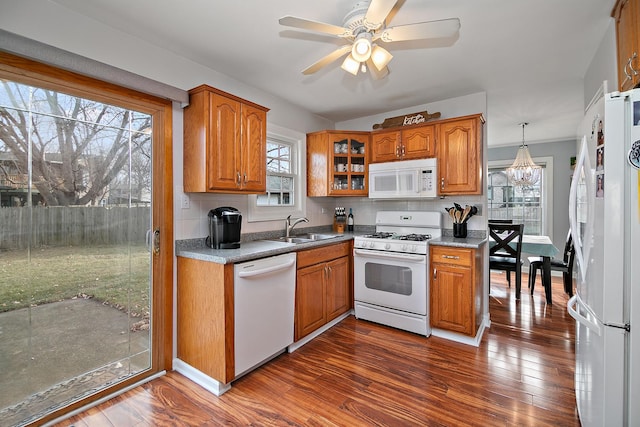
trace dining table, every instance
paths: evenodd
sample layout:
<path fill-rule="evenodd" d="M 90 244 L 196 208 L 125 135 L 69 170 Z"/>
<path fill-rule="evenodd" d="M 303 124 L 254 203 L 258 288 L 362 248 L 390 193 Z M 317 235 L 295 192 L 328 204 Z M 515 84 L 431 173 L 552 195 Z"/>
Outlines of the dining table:
<path fill-rule="evenodd" d="M 551 279 L 551 258 L 560 252 L 559 251 L 552 242 L 549 236 L 541 235 L 528 235 L 526 234 L 522 236 L 522 252 L 541 257 L 542 261 L 542 283 L 545 290 L 545 296 L 547 304 L 552 304 Z M 520 289 L 516 289 L 516 299 L 520 299 Z M 496 243 L 490 237 L 490 246 Z M 512 242 L 508 245 L 515 247 L 516 243 Z"/>

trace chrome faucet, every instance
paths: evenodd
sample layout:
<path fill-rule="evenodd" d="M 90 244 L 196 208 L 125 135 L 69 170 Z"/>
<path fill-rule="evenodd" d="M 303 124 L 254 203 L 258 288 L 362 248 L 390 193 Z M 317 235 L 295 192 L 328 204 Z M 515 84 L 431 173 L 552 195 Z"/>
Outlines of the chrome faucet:
<path fill-rule="evenodd" d="M 293 221 L 293 224 L 291 221 L 291 215 L 289 215 L 285 220 L 286 234 L 286 238 L 290 237 L 290 234 L 292 230 L 295 226 L 296 225 L 301 222 L 309 222 L 309 220 L 305 217 L 298 218 Z"/>

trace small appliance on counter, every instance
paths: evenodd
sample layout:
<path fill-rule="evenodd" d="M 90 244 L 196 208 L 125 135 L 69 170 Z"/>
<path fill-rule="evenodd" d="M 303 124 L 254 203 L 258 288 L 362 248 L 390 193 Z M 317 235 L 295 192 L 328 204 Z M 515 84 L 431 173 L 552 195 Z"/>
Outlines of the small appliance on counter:
<path fill-rule="evenodd" d="M 213 249 L 235 249 L 240 247 L 240 241 L 242 217 L 241 213 L 236 208 L 230 207 L 219 207 L 209 211 L 208 215 L 209 223 L 209 235 L 206 240 L 206 245 Z"/>

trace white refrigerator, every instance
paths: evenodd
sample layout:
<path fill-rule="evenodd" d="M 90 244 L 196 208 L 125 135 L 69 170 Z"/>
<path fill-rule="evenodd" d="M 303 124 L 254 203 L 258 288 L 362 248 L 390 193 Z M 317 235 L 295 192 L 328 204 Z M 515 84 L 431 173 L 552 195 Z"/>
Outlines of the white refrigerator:
<path fill-rule="evenodd" d="M 575 294 L 568 303 L 568 311 L 576 321 L 576 359 L 575 378 L 576 402 L 582 426 L 640 426 L 640 301 L 640 209 L 638 196 L 640 179 L 640 89 L 624 92 L 605 93 L 604 88 L 601 95 L 587 111 L 583 124 L 579 130 L 581 145 L 571 185 L 569 212 L 571 230 L 576 249 L 577 280 Z"/>

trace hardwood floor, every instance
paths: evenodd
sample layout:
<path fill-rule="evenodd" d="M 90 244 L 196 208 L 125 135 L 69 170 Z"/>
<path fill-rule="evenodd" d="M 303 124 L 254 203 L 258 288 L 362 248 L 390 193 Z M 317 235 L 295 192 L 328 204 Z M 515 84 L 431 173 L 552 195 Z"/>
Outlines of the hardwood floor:
<path fill-rule="evenodd" d="M 546 306 L 542 287 L 539 283 L 532 298 L 524 287 L 521 302 L 514 301 L 514 289 L 506 287 L 504 274 L 492 274 L 490 309 L 492 324 L 478 348 L 433 337 L 428 338 L 363 321 L 357 321 L 352 316 L 292 354 L 285 354 L 233 383 L 231 390 L 218 398 L 176 373 L 170 373 L 63 422 L 59 426 L 149 426 L 270 425 L 315 426 L 347 425 L 494 426 L 579 426 L 573 386 L 574 362 L 574 323 L 566 311 L 567 296 L 563 292 L 561 278 L 553 278 L 553 305 Z"/>

